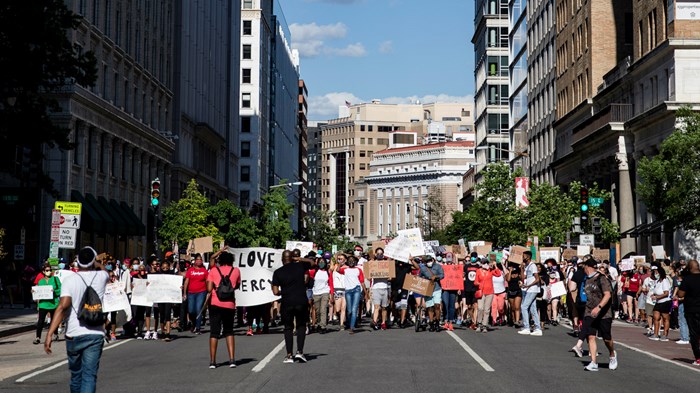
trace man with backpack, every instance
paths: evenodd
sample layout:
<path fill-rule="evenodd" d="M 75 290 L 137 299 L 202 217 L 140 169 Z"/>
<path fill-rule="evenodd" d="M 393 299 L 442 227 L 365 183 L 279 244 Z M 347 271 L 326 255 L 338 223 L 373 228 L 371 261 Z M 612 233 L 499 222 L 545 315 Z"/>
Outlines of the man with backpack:
<path fill-rule="evenodd" d="M 582 329 L 588 341 L 591 362 L 584 369 L 588 371 L 598 371 L 597 354 L 597 347 L 596 336 L 600 335 L 609 351 L 609 369 L 614 370 L 618 368 L 618 363 L 611 333 L 612 321 L 613 317 L 612 310 L 612 285 L 610 281 L 604 273 L 605 269 L 604 265 L 598 266 L 598 262 L 594 258 L 589 258 L 584 263 L 584 269 L 586 276 L 584 287 L 586 302 Z"/>
<path fill-rule="evenodd" d="M 229 356 L 229 368 L 236 368 L 235 356 L 234 320 L 236 312 L 235 297 L 235 289 L 239 287 L 241 283 L 240 269 L 233 267 L 234 257 L 230 252 L 225 251 L 218 253 L 216 260 L 219 265 L 212 268 L 207 278 L 207 286 L 208 296 L 211 300 L 209 307 L 210 324 L 211 328 L 209 341 L 210 345 L 210 369 L 217 368 L 216 355 L 219 338 L 225 337 Z"/>
<path fill-rule="evenodd" d="M 47 354 L 51 354 L 52 337 L 56 332 L 63 319 L 67 317 L 65 337 L 68 364 L 71 372 L 70 388 L 72 393 L 83 392 L 95 392 L 97 375 L 105 337 L 105 315 L 102 311 L 102 302 L 107 284 L 109 280 L 109 275 L 102 265 L 96 262 L 97 253 L 90 247 L 85 247 L 79 251 L 77 262 L 78 266 L 78 273 L 67 276 L 62 283 L 60 301 L 51 324 L 45 343 L 45 350 Z"/>

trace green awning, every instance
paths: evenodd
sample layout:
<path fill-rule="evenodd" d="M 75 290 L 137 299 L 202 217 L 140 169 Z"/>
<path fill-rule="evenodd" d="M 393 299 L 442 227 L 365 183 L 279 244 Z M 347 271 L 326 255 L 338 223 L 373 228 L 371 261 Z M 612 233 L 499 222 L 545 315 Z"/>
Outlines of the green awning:
<path fill-rule="evenodd" d="M 128 211 L 123 208 L 116 200 L 110 198 L 109 203 L 112 209 L 119 214 L 120 218 L 127 224 L 127 228 L 126 233 L 129 236 L 133 236 L 137 235 L 138 229 L 137 224 L 133 222 L 130 215 Z"/>
<path fill-rule="evenodd" d="M 88 204 L 102 219 L 104 226 L 103 232 L 114 234 L 116 233 L 116 225 L 113 219 L 109 213 L 105 211 L 96 198 L 91 194 L 86 194 L 85 199 Z"/>
<path fill-rule="evenodd" d="M 137 232 L 133 235 L 140 236 L 144 236 L 146 233 L 146 227 L 138 217 L 133 210 L 127 203 L 122 201 L 121 204 L 122 207 L 127 213 L 136 226 Z"/>
<path fill-rule="evenodd" d="M 105 230 L 102 218 L 86 200 L 80 192 L 74 189 L 71 193 L 71 201 L 82 203 L 81 226 L 80 230 L 83 231 L 93 233 L 104 233 Z"/>
<path fill-rule="evenodd" d="M 112 218 L 115 224 L 116 235 L 127 235 L 128 229 L 128 225 L 122 217 L 119 211 L 115 211 L 110 205 L 106 198 L 100 195 L 97 199 L 103 210 L 109 214 Z"/>

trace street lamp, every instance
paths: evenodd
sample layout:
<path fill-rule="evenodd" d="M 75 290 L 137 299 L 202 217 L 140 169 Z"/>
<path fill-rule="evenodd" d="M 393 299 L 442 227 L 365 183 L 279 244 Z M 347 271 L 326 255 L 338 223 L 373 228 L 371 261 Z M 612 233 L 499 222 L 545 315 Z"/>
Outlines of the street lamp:
<path fill-rule="evenodd" d="M 427 209 L 420 206 L 416 204 L 415 207 L 424 211 L 428 213 L 429 237 L 430 235 L 431 241 L 432 239 L 432 214 L 433 210 L 431 206 L 429 204 Z M 407 212 L 411 213 L 410 212 L 410 204 L 407 208 Z"/>
<path fill-rule="evenodd" d="M 269 190 L 271 190 L 275 188 L 285 187 L 289 187 L 301 185 L 304 183 L 302 181 L 298 181 L 296 182 L 284 183 L 276 185 L 271 186 L 270 185 Z"/>

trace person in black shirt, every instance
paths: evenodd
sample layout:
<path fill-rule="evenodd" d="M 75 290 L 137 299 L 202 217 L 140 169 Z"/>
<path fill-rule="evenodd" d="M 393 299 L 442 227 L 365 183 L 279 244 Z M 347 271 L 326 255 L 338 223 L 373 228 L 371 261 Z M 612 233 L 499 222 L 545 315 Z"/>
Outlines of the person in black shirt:
<path fill-rule="evenodd" d="M 690 342 L 695 360 L 692 364 L 695 366 L 700 366 L 700 266 L 697 260 L 690 260 L 687 265 L 687 271 L 680 286 L 677 294 L 678 298 L 683 300 L 685 317 L 688 325 L 689 331 Z"/>
<path fill-rule="evenodd" d="M 395 270 L 396 276 L 392 281 L 391 287 L 392 289 L 392 303 L 393 301 L 395 311 L 399 314 L 395 321 L 399 320 L 398 324 L 399 328 L 403 328 L 407 326 L 407 320 L 406 320 L 408 305 L 408 291 L 403 289 L 402 288 L 405 280 L 406 274 L 410 274 L 413 269 L 411 265 L 408 263 L 400 261 L 395 261 Z"/>
<path fill-rule="evenodd" d="M 283 266 L 275 271 L 272 280 L 272 291 L 277 296 L 281 296 L 281 311 L 282 321 L 284 325 L 284 334 L 287 353 L 284 363 L 294 363 L 295 358 L 301 362 L 307 362 L 303 352 L 308 314 L 308 302 L 306 294 L 306 285 L 309 280 L 308 268 L 302 263 L 293 263 L 293 255 L 291 251 L 285 250 L 282 254 L 282 260 Z M 297 347 L 297 353 L 293 357 L 293 331 L 296 323 Z"/>

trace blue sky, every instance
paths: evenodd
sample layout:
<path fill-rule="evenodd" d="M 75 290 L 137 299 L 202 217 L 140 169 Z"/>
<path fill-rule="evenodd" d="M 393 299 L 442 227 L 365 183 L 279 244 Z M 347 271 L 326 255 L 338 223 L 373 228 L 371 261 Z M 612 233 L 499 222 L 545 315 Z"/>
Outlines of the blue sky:
<path fill-rule="evenodd" d="M 424 102 L 472 101 L 474 86 L 472 45 L 474 2 L 470 0 L 281 0 L 283 11 L 292 33 L 293 46 L 301 53 L 301 76 L 307 83 L 309 91 L 309 119 L 322 120 L 337 117 L 337 107 L 346 100 L 352 103 L 365 102 L 377 98 L 386 103 L 406 103 L 418 99 Z"/>

